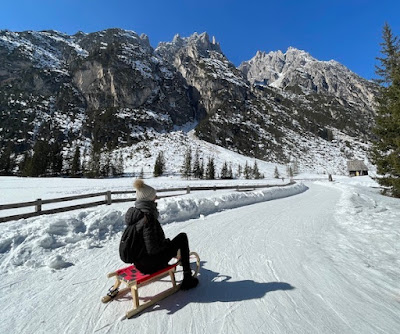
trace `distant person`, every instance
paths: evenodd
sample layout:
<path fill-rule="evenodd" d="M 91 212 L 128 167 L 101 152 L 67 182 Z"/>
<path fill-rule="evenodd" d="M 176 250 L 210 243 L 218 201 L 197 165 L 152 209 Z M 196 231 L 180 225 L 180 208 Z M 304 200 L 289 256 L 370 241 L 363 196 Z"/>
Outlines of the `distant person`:
<path fill-rule="evenodd" d="M 178 250 L 180 250 L 181 262 L 183 269 L 184 278 L 181 284 L 181 290 L 187 290 L 196 287 L 198 283 L 198 279 L 192 276 L 189 258 L 190 254 L 188 240 L 186 233 L 179 233 L 172 241 L 166 238 L 163 230 L 158 220 L 159 213 L 157 209 L 156 197 L 156 190 L 150 186 L 145 184 L 143 180 L 138 179 L 133 183 L 136 190 L 136 196 L 135 207 L 129 208 L 125 216 L 126 228 L 122 236 L 119 249 L 121 260 L 127 263 L 133 263 L 138 270 L 145 274 L 150 274 L 158 271 L 166 267 L 171 259 L 177 256 Z"/>

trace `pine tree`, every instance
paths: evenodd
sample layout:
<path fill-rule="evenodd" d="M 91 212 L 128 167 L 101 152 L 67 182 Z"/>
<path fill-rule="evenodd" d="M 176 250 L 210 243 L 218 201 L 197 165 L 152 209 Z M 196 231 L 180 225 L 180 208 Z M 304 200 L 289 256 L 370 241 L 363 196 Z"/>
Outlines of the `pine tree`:
<path fill-rule="evenodd" d="M 34 153 L 31 160 L 29 165 L 25 167 L 27 176 L 31 176 L 35 177 L 40 176 L 45 176 L 47 175 L 50 164 L 51 149 L 49 144 L 44 141 L 37 141 L 33 147 Z"/>
<path fill-rule="evenodd" d="M 299 163 L 297 159 L 295 159 L 292 164 L 293 174 L 295 176 L 299 174 Z"/>
<path fill-rule="evenodd" d="M 400 197 L 400 46 L 398 37 L 393 35 L 390 27 L 386 23 L 383 29 L 383 39 L 381 52 L 384 57 L 378 59 L 382 65 L 376 67 L 376 73 L 380 78 L 376 81 L 381 85 L 379 95 L 377 99 L 378 107 L 374 132 L 377 138 L 374 142 L 371 151 L 371 160 L 376 164 L 378 173 L 383 176 L 377 180 L 380 184 L 389 188 L 393 196 Z"/>
<path fill-rule="evenodd" d="M 209 158 L 208 161 L 206 171 L 206 178 L 209 179 L 215 179 L 215 169 L 214 158 Z"/>
<path fill-rule="evenodd" d="M 113 153 L 115 152 L 111 152 L 109 153 L 110 159 L 110 165 L 109 172 L 109 176 L 115 177 L 117 174 L 117 166 L 118 162 L 116 156 L 117 155 Z"/>
<path fill-rule="evenodd" d="M 58 142 L 54 142 L 53 144 L 49 146 L 50 149 L 49 166 L 51 174 L 56 176 L 62 174 L 63 166 L 63 162 L 62 147 Z"/>
<path fill-rule="evenodd" d="M 124 161 L 122 152 L 120 151 L 118 155 L 116 167 L 116 175 L 120 176 L 124 174 Z"/>
<path fill-rule="evenodd" d="M 85 147 L 83 154 L 83 159 L 81 167 L 81 171 L 82 175 L 86 175 L 87 164 L 86 160 L 87 154 L 87 150 Z"/>
<path fill-rule="evenodd" d="M 157 156 L 154 167 L 153 173 L 154 177 L 156 177 L 160 176 L 164 173 L 165 165 L 165 161 L 164 156 L 162 151 L 160 151 Z"/>
<path fill-rule="evenodd" d="M 291 165 L 288 165 L 287 168 L 287 174 L 289 178 L 293 178 L 294 174 L 293 176 L 293 170 Z"/>
<path fill-rule="evenodd" d="M 244 173 L 244 174 L 245 179 L 250 179 L 252 176 L 251 168 L 249 166 L 247 162 L 248 161 L 246 161 L 243 173 Z"/>
<path fill-rule="evenodd" d="M 276 165 L 274 172 L 274 178 L 278 178 L 276 179 L 280 178 L 279 170 L 278 169 Z"/>
<path fill-rule="evenodd" d="M 188 179 L 191 176 L 192 172 L 191 164 L 192 158 L 192 151 L 190 147 L 191 146 L 189 146 L 186 151 L 184 157 L 184 161 L 182 167 L 182 171 L 181 169 L 182 176 Z"/>
<path fill-rule="evenodd" d="M 196 178 L 202 179 L 204 171 L 203 172 L 201 164 L 200 162 L 199 151 L 197 148 L 196 150 L 193 165 L 193 171 L 192 169 L 193 175 Z"/>
<path fill-rule="evenodd" d="M 88 166 L 86 172 L 86 176 L 92 178 L 96 178 L 100 176 L 101 175 L 100 170 L 100 154 L 98 150 L 92 147 L 90 155 L 90 159 L 88 163 Z"/>
<path fill-rule="evenodd" d="M 242 167 L 239 163 L 237 171 L 237 176 L 239 179 L 242 174 Z"/>
<path fill-rule="evenodd" d="M 201 161 L 199 173 L 200 177 L 201 180 L 202 178 L 203 180 L 205 171 L 204 164 L 204 160 L 202 159 Z"/>
<path fill-rule="evenodd" d="M 226 179 L 230 178 L 228 176 L 228 166 L 226 160 L 223 164 L 222 168 L 221 169 L 221 176 L 220 174 L 221 179 Z"/>
<path fill-rule="evenodd" d="M 261 175 L 258 168 L 257 161 L 255 161 L 254 164 L 252 171 L 253 177 L 256 179 L 261 179 Z"/>
<path fill-rule="evenodd" d="M 380 88 L 387 88 L 391 86 L 399 70 L 399 62 L 400 54 L 399 56 L 400 48 L 398 36 L 394 36 L 390 27 L 387 23 L 384 24 L 382 36 L 383 40 L 380 44 L 382 48 L 381 51 L 384 57 L 377 57 L 376 59 L 380 61 L 381 65 L 375 65 L 375 71 L 379 78 L 374 80 L 380 84 L 384 86 Z M 384 102 L 388 102 L 386 98 L 383 95 L 383 101 L 377 101 L 381 103 L 379 104 L 384 104 Z M 387 89 L 383 89 L 380 93 L 385 93 Z"/>
<path fill-rule="evenodd" d="M 28 176 L 30 175 L 31 157 L 29 152 L 25 152 L 22 160 L 19 164 L 18 167 L 18 174 L 21 176 Z"/>
<path fill-rule="evenodd" d="M 228 177 L 229 179 L 233 179 L 233 174 L 232 165 L 230 164 L 228 168 Z"/>
<path fill-rule="evenodd" d="M 14 161 L 12 157 L 12 144 L 8 144 L 6 148 L 0 155 L 0 175 L 12 175 L 12 169 L 13 171 L 15 165 Z"/>
<path fill-rule="evenodd" d="M 113 165 L 112 167 L 111 155 L 110 151 L 106 151 L 103 155 L 103 162 L 101 163 L 100 174 L 100 175 L 104 177 L 108 177 L 112 175 Z"/>
<path fill-rule="evenodd" d="M 71 172 L 71 176 L 74 177 L 80 175 L 81 171 L 80 152 L 80 148 L 77 146 L 75 150 L 74 156 L 72 161 Z"/>

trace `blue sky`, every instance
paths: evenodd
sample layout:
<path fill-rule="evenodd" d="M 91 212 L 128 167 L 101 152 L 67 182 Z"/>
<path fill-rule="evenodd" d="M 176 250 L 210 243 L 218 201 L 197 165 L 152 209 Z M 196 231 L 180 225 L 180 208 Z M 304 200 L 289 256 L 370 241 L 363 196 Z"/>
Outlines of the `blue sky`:
<path fill-rule="evenodd" d="M 99 0 L 6 0 L 0 7 L 0 28 L 14 31 L 54 29 L 71 35 L 78 31 L 91 32 L 115 27 L 132 30 L 140 34 L 145 32 L 154 48 L 161 41 L 171 41 L 176 32 L 185 37 L 195 32 L 208 32 L 210 36 L 215 36 L 226 56 L 236 65 L 253 57 L 258 50 L 269 52 L 279 50 L 285 51 L 290 46 L 307 51 L 314 57 L 321 60 L 335 59 L 366 79 L 374 78 L 375 57 L 379 56 L 382 28 L 385 22 L 389 23 L 395 35 L 400 36 L 400 0 L 382 0 L 378 1 L 366 0 L 273 0 L 248 0 L 244 1 L 230 0 L 138 0 L 115 0 L 111 1 Z"/>

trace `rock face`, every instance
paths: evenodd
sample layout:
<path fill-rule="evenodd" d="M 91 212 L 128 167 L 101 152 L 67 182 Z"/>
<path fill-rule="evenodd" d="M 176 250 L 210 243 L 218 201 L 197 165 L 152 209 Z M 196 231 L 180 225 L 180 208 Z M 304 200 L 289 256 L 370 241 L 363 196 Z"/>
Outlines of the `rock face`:
<path fill-rule="evenodd" d="M 286 162 L 294 158 L 301 160 L 309 151 L 310 143 L 321 142 L 344 144 L 340 138 L 350 138 L 358 143 L 349 148 L 343 148 L 343 153 L 351 157 L 370 139 L 376 86 L 353 73 L 335 61 L 323 62 L 312 58 L 308 53 L 291 48 L 285 54 L 279 51 L 266 54 L 259 51 L 255 57 L 236 68 L 225 56 L 216 40 L 205 33 L 184 37 L 176 35 L 172 41 L 160 43 L 156 49 L 152 49 L 147 36 L 119 29 L 111 29 L 90 34 L 78 33 L 72 36 L 54 31 L 0 32 L 0 157 L 11 150 L 16 160 L 21 160 L 24 153 L 30 153 L 38 141 L 61 144 L 64 156 L 70 156 L 76 147 L 89 147 L 100 151 L 104 148 L 113 149 L 131 145 L 148 138 L 152 134 L 165 133 L 188 123 L 197 123 L 196 134 L 200 138 L 250 156 L 278 162 Z"/>
<path fill-rule="evenodd" d="M 188 38 L 182 38 L 177 35 L 171 43 L 160 43 L 155 52 L 175 67 L 195 90 L 200 107 L 204 109 L 207 115 L 196 128 L 196 132 L 199 137 L 211 142 L 237 151 L 264 159 L 287 161 L 293 156 L 301 157 L 308 147 L 300 148 L 294 134 L 311 139 L 314 136 L 330 142 L 335 138 L 334 133 L 352 136 L 362 141 L 368 140 L 374 115 L 373 97 L 376 91 L 375 85 L 351 72 L 342 65 L 334 61 L 324 62 L 312 58 L 308 53 L 291 48 L 284 54 L 280 51 L 267 54 L 260 52 L 251 60 L 242 64 L 238 69 L 222 54 L 219 44 L 204 34 L 195 34 Z"/>
<path fill-rule="evenodd" d="M 251 83 L 261 85 L 275 87 L 283 90 L 298 87 L 302 89 L 305 93 L 310 92 L 336 97 L 342 101 L 369 112 L 373 111 L 374 99 L 374 94 L 376 89 L 374 84 L 360 77 L 339 63 L 333 60 L 327 61 L 319 61 L 306 52 L 293 48 L 289 48 L 284 54 L 280 51 L 267 53 L 258 51 L 256 55 L 250 60 L 242 63 L 239 67 Z"/>
<path fill-rule="evenodd" d="M 193 97 L 204 109 L 207 114 L 210 115 L 222 109 L 228 100 L 243 104 L 247 97 L 247 93 L 249 88 L 248 83 L 241 72 L 225 57 L 215 39 L 211 42 L 207 33 L 203 33 L 199 35 L 196 33 L 188 38 L 182 38 L 177 34 L 171 43 L 160 43 L 155 52 L 167 62 L 171 63 L 193 89 Z"/>
<path fill-rule="evenodd" d="M 157 131 L 169 131 L 176 125 L 181 125 L 196 119 L 196 110 L 187 92 L 188 87 L 185 81 L 173 66 L 154 56 L 153 50 L 146 35 L 139 36 L 134 32 L 113 29 L 90 34 L 79 33 L 71 37 L 54 31 L 42 32 L 27 32 L 17 33 L 6 31 L 0 32 L 0 84 L 1 90 L 0 103 L 3 128 L 16 129 L 23 123 L 24 131 L 11 131 L 18 143 L 18 151 L 23 151 L 32 146 L 40 138 L 50 139 L 45 130 L 51 122 L 52 132 L 59 132 L 65 143 L 80 139 L 90 138 L 102 145 L 112 143 L 112 147 L 134 140 L 139 140 L 145 128 L 152 128 Z M 11 119 L 6 115 L 12 115 Z"/>

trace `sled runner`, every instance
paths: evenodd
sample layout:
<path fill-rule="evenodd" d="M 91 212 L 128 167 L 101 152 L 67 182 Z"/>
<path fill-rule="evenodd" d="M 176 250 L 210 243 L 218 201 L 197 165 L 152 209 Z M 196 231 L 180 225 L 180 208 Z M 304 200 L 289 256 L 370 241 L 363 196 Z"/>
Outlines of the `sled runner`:
<path fill-rule="evenodd" d="M 129 318 L 141 312 L 148 307 L 158 302 L 164 298 L 178 291 L 181 285 L 176 283 L 175 274 L 177 265 L 181 262 L 178 260 L 177 262 L 153 274 L 143 274 L 133 265 L 120 269 L 108 274 L 107 277 L 110 278 L 115 276 L 116 280 L 113 286 L 109 290 L 106 296 L 102 297 L 102 302 L 106 303 L 131 291 L 133 304 L 133 309 L 126 312 L 126 317 Z M 140 304 L 138 291 L 140 287 L 144 286 L 152 282 L 160 280 L 168 275 L 171 279 L 172 287 L 162 292 L 148 300 Z M 192 276 L 197 276 L 200 266 L 200 258 L 196 252 L 191 252 L 190 255 L 191 259 L 195 257 L 196 263 L 196 267 Z M 124 288 L 120 289 L 122 282 L 125 286 Z"/>

